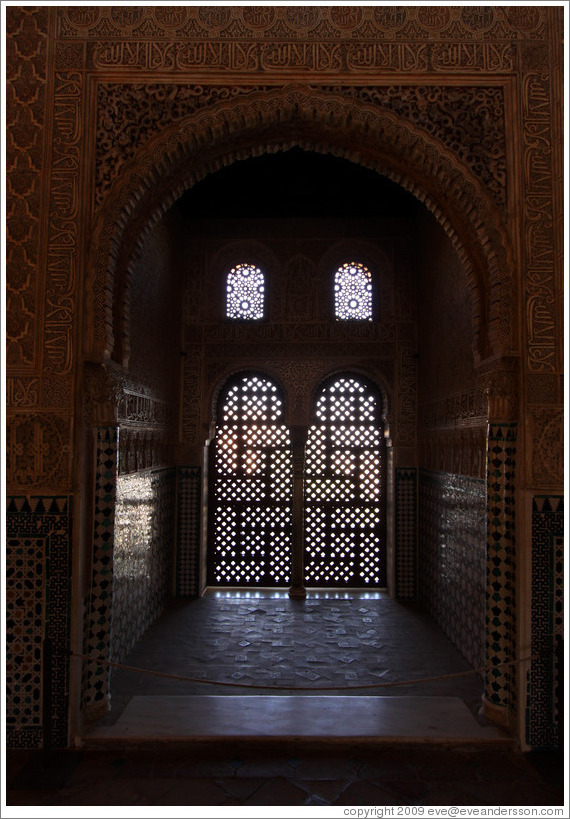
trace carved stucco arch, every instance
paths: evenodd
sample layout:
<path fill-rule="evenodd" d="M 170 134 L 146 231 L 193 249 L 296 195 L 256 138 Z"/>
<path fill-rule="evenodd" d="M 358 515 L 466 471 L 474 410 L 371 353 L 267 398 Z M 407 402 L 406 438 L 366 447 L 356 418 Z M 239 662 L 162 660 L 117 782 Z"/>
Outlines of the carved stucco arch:
<path fill-rule="evenodd" d="M 129 357 L 129 289 L 133 269 L 149 231 L 183 192 L 213 172 L 238 160 L 297 147 L 336 155 L 379 172 L 406 188 L 425 204 L 449 236 L 464 267 L 472 308 L 473 346 L 475 362 L 515 350 L 513 277 L 511 250 L 498 209 L 474 174 L 439 140 L 393 114 L 367 103 L 346 99 L 336 93 L 290 87 L 233 97 L 183 119 L 148 141 L 115 180 L 94 221 L 88 270 L 92 273 L 87 292 L 93 294 L 88 315 L 88 358 L 97 361 L 113 359 L 127 365 Z"/>

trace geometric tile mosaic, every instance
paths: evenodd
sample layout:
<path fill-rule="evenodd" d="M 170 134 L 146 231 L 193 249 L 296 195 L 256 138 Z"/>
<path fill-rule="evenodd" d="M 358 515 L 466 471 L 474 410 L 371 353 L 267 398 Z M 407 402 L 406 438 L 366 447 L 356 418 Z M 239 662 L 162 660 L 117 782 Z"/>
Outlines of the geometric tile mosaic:
<path fill-rule="evenodd" d="M 416 546 L 417 542 L 417 470 L 413 468 L 396 468 L 395 473 L 395 575 L 396 599 L 415 599 L 417 594 L 416 580 L 417 566 Z"/>
<path fill-rule="evenodd" d="M 481 668 L 485 661 L 485 594 L 486 572 L 485 484 L 483 480 L 457 475 L 421 470 L 419 478 L 419 499 L 418 596 L 442 629 L 474 668 Z"/>
<path fill-rule="evenodd" d="M 515 715 L 517 708 L 516 668 L 509 664 L 516 658 L 516 621 L 515 484 L 517 423 L 494 423 L 489 425 L 487 449 L 487 573 L 486 652 L 487 662 L 491 667 L 487 670 L 485 698 L 491 705 L 505 709 Z"/>
<path fill-rule="evenodd" d="M 70 565 L 72 525 L 71 500 L 69 496 L 7 497 L 6 516 L 6 745 L 10 748 L 41 747 L 46 738 L 54 748 L 67 747 L 70 611 Z M 51 645 L 51 662 L 48 669 L 43 667 L 45 640 Z M 48 672 L 51 683 L 50 703 L 43 699 Z M 46 715 L 51 715 L 48 725 L 45 721 Z"/>
<path fill-rule="evenodd" d="M 172 468 L 117 476 L 114 530 L 113 561 L 113 593 L 111 627 L 111 660 L 120 662 L 162 612 L 166 601 L 172 594 L 172 575 L 174 540 L 175 502 L 175 473 Z"/>
<path fill-rule="evenodd" d="M 562 699 L 564 695 L 562 683 L 564 608 L 563 594 L 564 560 L 564 500 L 562 496 L 534 496 L 532 506 L 531 648 L 533 660 L 527 673 L 526 730 L 526 744 L 533 749 L 552 749 L 560 746 L 562 728 L 561 721 Z"/>
<path fill-rule="evenodd" d="M 118 433 L 116 427 L 103 427 L 96 430 L 95 482 L 93 526 L 93 551 L 90 587 L 85 601 L 84 654 L 108 659 L 110 655 L 110 627 L 112 616 L 113 550 Z M 106 703 L 109 694 L 110 674 L 108 667 L 86 661 L 83 670 L 82 707 L 87 719 Z"/>
<path fill-rule="evenodd" d="M 193 597 L 198 596 L 199 570 L 200 532 L 201 491 L 201 476 L 202 472 L 200 467 L 182 467 L 177 469 L 177 532 L 176 555 L 176 596 L 183 597 Z"/>

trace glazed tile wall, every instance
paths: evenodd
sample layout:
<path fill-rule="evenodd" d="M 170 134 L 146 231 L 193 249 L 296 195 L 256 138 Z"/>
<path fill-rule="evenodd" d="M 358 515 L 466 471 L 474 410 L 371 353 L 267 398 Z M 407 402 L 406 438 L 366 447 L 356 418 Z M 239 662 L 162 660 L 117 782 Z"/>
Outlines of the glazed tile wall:
<path fill-rule="evenodd" d="M 564 573 L 564 504 L 562 496 L 534 496 L 532 507 L 532 543 L 531 618 L 532 625 L 531 654 L 536 658 L 532 663 L 527 675 L 526 743 L 534 749 L 551 749 L 559 746 L 561 725 L 562 670 L 560 666 L 563 661 L 564 617 L 563 583 Z"/>
<path fill-rule="evenodd" d="M 485 699 L 494 706 L 515 712 L 517 692 L 515 667 L 511 664 L 516 655 L 516 609 L 515 586 L 516 558 L 515 553 L 515 481 L 517 442 L 517 423 L 489 423 L 487 463 L 487 525 L 486 540 L 487 544 L 486 589 L 488 603 L 486 614 L 486 654 L 490 667 L 487 672 L 485 690 Z"/>
<path fill-rule="evenodd" d="M 199 569 L 200 530 L 201 493 L 201 467 L 182 467 L 177 470 L 177 533 L 175 583 L 176 596 L 187 597 L 193 597 L 198 595 Z"/>
<path fill-rule="evenodd" d="M 6 744 L 8 748 L 39 747 L 43 744 L 45 731 L 49 728 L 49 740 L 54 748 L 67 746 L 71 552 L 72 513 L 70 496 L 7 497 L 6 517 Z M 48 670 L 51 674 L 50 726 L 46 726 L 44 719 L 49 710 L 43 696 L 43 687 Z M 51 642 L 52 661 L 50 670 L 44 662 L 45 638 Z"/>
<path fill-rule="evenodd" d="M 418 558 L 419 597 L 443 630 L 475 669 L 484 666 L 485 632 L 485 568 L 486 564 L 485 517 L 486 502 L 484 481 L 450 474 L 421 471 L 419 478 L 419 535 Z"/>
<path fill-rule="evenodd" d="M 175 494 L 175 479 L 173 470 L 167 469 L 117 476 L 114 531 L 113 574 L 113 606 L 111 630 L 111 657 L 113 661 L 121 661 L 162 611 L 167 597 L 171 594 L 172 556 L 174 546 Z"/>
<path fill-rule="evenodd" d="M 395 470 L 395 566 L 396 576 L 395 581 L 396 597 L 400 599 L 414 599 L 417 594 L 417 585 L 416 581 L 417 569 L 417 468 L 401 468 Z"/>
<path fill-rule="evenodd" d="M 87 599 L 84 606 L 86 620 L 84 632 L 85 636 L 84 654 L 108 659 L 110 655 L 110 639 L 113 581 L 113 554 L 116 478 L 117 474 L 118 436 L 116 427 L 101 428 L 96 431 L 96 464 L 94 510 L 92 573 Z M 84 666 L 82 697 L 82 705 L 88 718 L 96 715 L 98 707 L 106 703 L 109 691 L 110 673 L 108 667 L 87 661 Z"/>

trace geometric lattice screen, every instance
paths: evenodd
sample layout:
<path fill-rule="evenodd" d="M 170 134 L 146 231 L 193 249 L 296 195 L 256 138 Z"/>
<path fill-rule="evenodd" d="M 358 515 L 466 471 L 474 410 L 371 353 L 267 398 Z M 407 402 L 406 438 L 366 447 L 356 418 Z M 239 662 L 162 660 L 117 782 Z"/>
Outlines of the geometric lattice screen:
<path fill-rule="evenodd" d="M 354 262 L 344 264 L 336 270 L 334 287 L 335 299 L 335 316 L 337 320 L 372 320 L 372 281 L 370 272 L 363 264 Z"/>
<path fill-rule="evenodd" d="M 386 533 L 385 504 L 386 448 L 382 418 L 382 401 L 380 395 L 360 377 L 345 376 L 328 383 L 317 399 L 313 424 L 310 428 L 305 455 L 304 511 L 305 529 L 305 585 L 310 586 L 347 587 L 384 587 L 386 583 Z"/>
<path fill-rule="evenodd" d="M 221 398 L 211 463 L 212 475 L 210 504 L 209 585 L 228 586 L 280 586 L 290 584 L 291 575 L 292 502 L 293 492 L 292 452 L 289 431 L 284 422 L 284 404 L 278 389 L 271 380 L 261 375 L 241 375 L 230 383 Z"/>
<path fill-rule="evenodd" d="M 253 265 L 247 264 L 237 264 L 228 274 L 226 282 L 226 318 L 252 320 L 261 320 L 264 316 L 265 290 L 264 275 L 260 269 Z"/>

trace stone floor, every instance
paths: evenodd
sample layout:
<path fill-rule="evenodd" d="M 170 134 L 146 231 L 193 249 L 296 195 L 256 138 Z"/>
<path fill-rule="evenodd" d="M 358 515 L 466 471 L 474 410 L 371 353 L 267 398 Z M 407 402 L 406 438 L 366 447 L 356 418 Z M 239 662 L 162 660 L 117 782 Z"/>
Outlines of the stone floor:
<path fill-rule="evenodd" d="M 18 815 L 44 815 L 39 808 L 60 806 L 54 815 L 67 816 L 65 806 L 126 806 L 121 815 L 169 817 L 168 806 L 200 806 L 184 812 L 184 816 L 204 816 L 203 806 L 219 807 L 225 817 L 234 806 L 295 806 L 295 816 L 313 816 L 315 806 L 331 806 L 331 816 L 341 816 L 342 806 L 558 806 L 564 804 L 562 760 L 556 755 L 520 754 L 511 739 L 500 743 L 426 741 L 363 741 L 334 738 L 292 740 L 281 737 L 236 739 L 216 737 L 166 741 L 151 737 L 95 746 L 87 735 L 82 749 L 55 752 L 49 757 L 34 751 L 11 751 L 6 762 L 7 806 L 37 806 Z M 228 704 L 250 693 L 280 695 L 293 698 L 317 695 L 322 686 L 343 697 L 424 698 L 459 698 L 478 728 L 488 724 L 478 714 L 483 682 L 432 621 L 416 605 L 398 603 L 381 594 L 370 595 L 313 593 L 304 601 L 290 600 L 287 595 L 257 593 L 209 596 L 197 601 L 175 601 L 125 661 L 132 665 L 201 680 L 193 683 L 121 670 L 112 673 L 113 710 L 93 729 L 113 731 L 130 703 L 141 697 L 152 703 L 179 697 L 185 701 L 223 694 Z M 264 689 L 210 686 L 206 680 L 268 687 Z M 144 812 L 144 806 L 158 806 L 156 811 Z M 418 682 L 434 675 L 445 679 Z"/>
<path fill-rule="evenodd" d="M 506 748 L 446 747 L 397 745 L 363 746 L 353 743 L 346 746 L 233 743 L 217 742 L 207 745 L 160 745 L 150 748 L 125 748 L 58 752 L 46 760 L 39 752 L 11 751 L 7 761 L 7 806 L 60 806 L 56 812 L 30 809 L 16 814 L 2 810 L 2 816 L 100 816 L 98 812 L 66 812 L 64 806 L 125 806 L 120 816 L 205 816 L 204 806 L 210 807 L 207 816 L 266 816 L 271 814 L 232 812 L 232 806 L 295 806 L 295 817 L 314 816 L 314 806 L 331 806 L 331 812 L 318 812 L 320 816 L 342 816 L 342 806 L 562 806 L 564 802 L 562 761 L 555 755 L 522 755 Z M 170 813 L 167 806 L 201 806 L 196 809 Z M 158 806 L 156 811 L 146 811 L 143 806 Z M 223 812 L 217 813 L 211 806 L 219 806 Z"/>
<path fill-rule="evenodd" d="M 313 694 L 326 688 L 326 693 L 347 696 L 459 696 L 479 722 L 486 723 L 478 716 L 483 688 L 482 680 L 428 615 L 417 604 L 397 602 L 380 592 L 310 592 L 305 600 L 291 600 L 285 592 L 249 591 L 229 593 L 213 592 L 198 600 L 175 600 L 124 661 L 127 665 L 199 680 L 220 682 L 223 686 L 146 675 L 124 670 L 112 671 L 112 710 L 98 725 L 114 725 L 133 696 L 152 695 L 239 695 L 278 692 L 289 695 Z M 435 677 L 444 677 L 430 682 L 413 682 Z"/>

